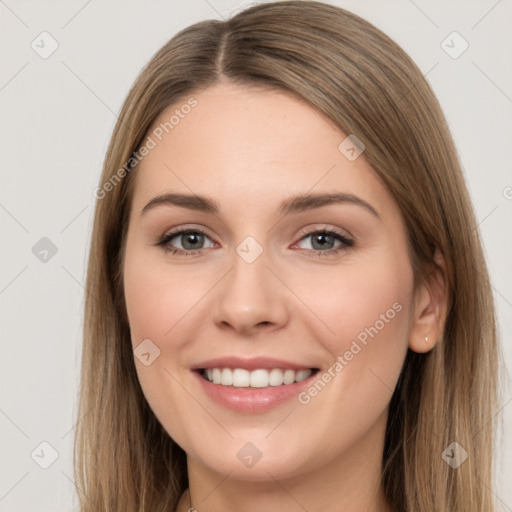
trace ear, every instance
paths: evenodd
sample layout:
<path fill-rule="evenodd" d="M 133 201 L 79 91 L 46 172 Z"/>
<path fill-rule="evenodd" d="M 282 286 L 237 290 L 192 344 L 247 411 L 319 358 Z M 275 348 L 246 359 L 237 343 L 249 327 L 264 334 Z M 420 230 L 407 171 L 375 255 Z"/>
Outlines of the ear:
<path fill-rule="evenodd" d="M 446 265 L 440 250 L 436 247 L 434 255 L 434 264 L 427 278 L 416 291 L 414 305 L 414 311 L 409 339 L 409 348 L 415 352 L 422 353 L 430 351 L 441 337 L 443 333 L 448 310 L 448 291 Z"/>

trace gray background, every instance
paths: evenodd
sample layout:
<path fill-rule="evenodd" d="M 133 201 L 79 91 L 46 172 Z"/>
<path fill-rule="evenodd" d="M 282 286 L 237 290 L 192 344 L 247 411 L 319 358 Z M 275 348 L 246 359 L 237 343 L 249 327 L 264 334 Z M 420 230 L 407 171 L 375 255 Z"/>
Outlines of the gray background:
<path fill-rule="evenodd" d="M 0 188 L 0 223 L 2 235 L 0 274 L 0 451 L 0 511 L 51 511 L 76 509 L 72 469 L 72 445 L 78 384 L 85 271 L 94 205 L 93 190 L 97 185 L 108 141 L 123 100 L 140 69 L 160 47 L 180 29 L 202 19 L 227 17 L 251 2 L 223 0 L 158 1 L 47 1 L 0 0 L 0 141 L 1 159 Z M 512 0 L 445 1 L 437 0 L 355 1 L 341 0 L 329 2 L 359 14 L 389 34 L 412 56 L 429 80 L 443 107 L 456 142 L 473 199 L 491 273 L 506 361 L 511 362 L 512 278 L 511 265 L 512 175 L 510 168 L 512 145 Z M 498 442 L 498 474 L 496 493 L 502 510 L 512 511 L 512 489 L 504 484 L 512 479 L 512 394 L 508 376 L 497 418 L 503 419 L 504 431 Z M 452 57 L 465 44 L 456 36 L 445 39 L 455 30 L 469 43 L 468 49 L 457 58 Z M 51 49 L 52 39 L 59 43 L 56 52 L 44 59 L 38 54 Z M 47 469 L 40 467 L 53 461 L 51 448 L 39 443 L 48 442 L 59 455 Z M 39 252 L 49 245 L 46 236 L 58 252 Z M 52 36 L 39 36 L 45 30 Z"/>

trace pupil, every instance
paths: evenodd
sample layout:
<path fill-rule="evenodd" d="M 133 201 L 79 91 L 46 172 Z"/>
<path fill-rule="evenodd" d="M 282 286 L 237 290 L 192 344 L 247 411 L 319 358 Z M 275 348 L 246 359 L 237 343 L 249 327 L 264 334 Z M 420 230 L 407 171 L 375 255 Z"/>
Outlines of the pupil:
<path fill-rule="evenodd" d="M 189 233 L 184 236 L 185 243 L 183 244 L 186 249 L 193 249 L 196 247 L 186 247 L 189 243 L 190 239 L 196 239 L 195 242 L 201 241 L 201 239 L 203 236 L 202 234 L 194 233 Z M 192 245 L 194 245 L 194 241 L 192 241 Z"/>
<path fill-rule="evenodd" d="M 313 239 L 314 241 L 313 245 L 315 245 L 315 242 L 320 240 L 324 240 L 322 241 L 320 241 L 320 248 L 324 248 L 326 243 L 328 244 L 329 242 L 325 240 L 328 238 L 332 238 L 332 236 L 330 235 L 323 234 L 319 234 L 314 237 Z"/>

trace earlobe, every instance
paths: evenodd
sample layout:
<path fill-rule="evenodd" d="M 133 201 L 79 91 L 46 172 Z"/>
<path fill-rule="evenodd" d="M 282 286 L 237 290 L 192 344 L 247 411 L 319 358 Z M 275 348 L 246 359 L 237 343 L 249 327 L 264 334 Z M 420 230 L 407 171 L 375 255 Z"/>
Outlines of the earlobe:
<path fill-rule="evenodd" d="M 444 259 L 438 248 L 436 248 L 432 269 L 425 281 L 421 284 L 416 293 L 413 317 L 409 338 L 409 348 L 415 352 L 421 353 L 425 353 L 431 350 L 442 337 L 444 330 L 448 307 L 448 301 L 446 267 Z"/>
<path fill-rule="evenodd" d="M 437 343 L 437 339 L 427 336 L 422 339 L 421 338 L 417 339 L 416 337 L 410 339 L 409 346 L 414 352 L 421 353 L 425 353 L 431 350 Z"/>

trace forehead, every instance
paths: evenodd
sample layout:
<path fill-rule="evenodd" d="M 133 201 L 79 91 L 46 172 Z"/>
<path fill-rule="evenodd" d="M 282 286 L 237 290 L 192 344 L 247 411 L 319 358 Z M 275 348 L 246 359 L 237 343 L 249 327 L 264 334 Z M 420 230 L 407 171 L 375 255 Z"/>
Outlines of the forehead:
<path fill-rule="evenodd" d="M 134 201 L 134 206 L 140 209 L 155 195 L 171 191 L 214 196 L 221 205 L 225 202 L 249 204 L 255 201 L 280 202 L 285 195 L 332 191 L 354 192 L 371 198 L 378 203 L 384 199 L 385 188 L 362 155 L 352 162 L 338 146 L 347 138 L 328 118 L 300 99 L 283 91 L 222 83 L 184 98 L 165 109 L 153 123 L 148 133 L 154 146 L 138 165 Z"/>

